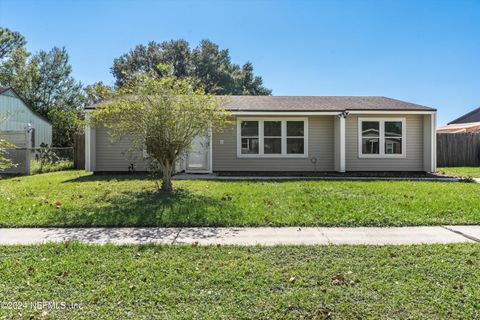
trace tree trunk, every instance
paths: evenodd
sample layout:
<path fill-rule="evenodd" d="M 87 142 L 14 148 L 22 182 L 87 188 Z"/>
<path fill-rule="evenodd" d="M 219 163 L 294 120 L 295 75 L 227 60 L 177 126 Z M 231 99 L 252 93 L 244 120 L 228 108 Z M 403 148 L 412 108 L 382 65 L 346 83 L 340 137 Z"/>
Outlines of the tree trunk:
<path fill-rule="evenodd" d="M 165 161 L 167 162 L 162 166 L 162 173 L 163 175 L 162 180 L 161 191 L 166 192 L 171 192 L 173 189 L 172 183 L 171 179 L 173 171 L 173 164 L 169 162 Z"/>

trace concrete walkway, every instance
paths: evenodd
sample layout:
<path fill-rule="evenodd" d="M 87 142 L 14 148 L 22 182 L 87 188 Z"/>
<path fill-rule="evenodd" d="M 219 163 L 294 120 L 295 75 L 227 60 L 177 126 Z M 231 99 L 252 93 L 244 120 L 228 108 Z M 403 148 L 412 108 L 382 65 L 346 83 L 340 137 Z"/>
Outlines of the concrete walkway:
<path fill-rule="evenodd" d="M 213 174 L 197 174 L 181 173 L 172 177 L 173 180 L 208 180 L 231 181 L 287 181 L 310 180 L 319 181 L 323 180 L 344 181 L 425 181 L 448 182 L 460 182 L 462 179 L 458 177 L 450 177 L 432 174 L 433 175 L 418 177 L 414 176 L 396 177 L 395 176 L 389 177 L 384 177 L 380 176 L 376 177 L 364 176 L 348 176 L 350 175 L 343 176 L 339 174 L 338 175 L 322 176 L 228 176 L 224 176 Z M 476 180 L 473 178 L 474 182 L 480 183 L 480 179 Z"/>
<path fill-rule="evenodd" d="M 149 243 L 166 244 L 232 245 L 275 245 L 279 244 L 288 245 L 318 245 L 341 244 L 364 245 L 407 244 L 429 244 L 438 243 L 445 244 L 449 243 L 480 242 L 480 226 L 434 226 L 430 227 L 404 227 L 382 228 L 365 227 L 353 228 L 292 227 L 286 228 L 28 228 L 0 229 L 0 245 L 23 244 L 37 244 L 49 242 L 75 241 L 99 244 L 107 243 L 122 244 L 145 244 Z"/>

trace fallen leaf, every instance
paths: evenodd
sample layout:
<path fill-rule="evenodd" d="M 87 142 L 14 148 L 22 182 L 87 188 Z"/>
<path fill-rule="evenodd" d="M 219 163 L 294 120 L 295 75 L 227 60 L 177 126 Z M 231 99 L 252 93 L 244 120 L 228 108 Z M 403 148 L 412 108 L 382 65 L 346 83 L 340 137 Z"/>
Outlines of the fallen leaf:
<path fill-rule="evenodd" d="M 59 277 L 63 277 L 64 278 L 68 276 L 69 274 L 69 272 L 67 271 L 62 271 L 64 272 L 60 272 L 58 275 Z"/>
<path fill-rule="evenodd" d="M 291 276 L 289 279 L 289 282 L 292 283 L 296 280 L 296 277 L 295 276 Z"/>
<path fill-rule="evenodd" d="M 393 258 L 397 257 L 396 253 L 392 252 L 389 253 L 389 254 L 391 258 Z"/>
<path fill-rule="evenodd" d="M 27 274 L 30 275 L 32 275 L 34 273 L 35 269 L 33 267 L 29 267 L 27 270 Z"/>
<path fill-rule="evenodd" d="M 343 284 L 345 283 L 345 279 L 343 275 L 339 274 L 338 274 L 333 277 L 332 278 L 332 284 L 337 285 Z"/>

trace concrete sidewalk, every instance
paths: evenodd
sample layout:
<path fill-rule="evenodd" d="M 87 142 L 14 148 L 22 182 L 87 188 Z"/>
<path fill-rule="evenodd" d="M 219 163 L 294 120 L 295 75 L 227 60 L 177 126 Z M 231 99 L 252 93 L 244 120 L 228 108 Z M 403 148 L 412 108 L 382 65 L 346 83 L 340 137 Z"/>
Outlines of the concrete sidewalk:
<path fill-rule="evenodd" d="M 341 244 L 365 245 L 406 244 L 418 244 L 480 242 L 480 226 L 428 226 L 426 227 L 402 227 L 382 228 L 364 227 L 354 228 L 300 227 L 276 228 L 30 228 L 0 229 L 0 245 L 23 244 L 38 244 L 48 242 L 77 241 L 87 243 L 102 244 L 106 243 L 121 244 L 145 244 L 149 243 L 166 244 L 232 245 L 318 245 Z"/>

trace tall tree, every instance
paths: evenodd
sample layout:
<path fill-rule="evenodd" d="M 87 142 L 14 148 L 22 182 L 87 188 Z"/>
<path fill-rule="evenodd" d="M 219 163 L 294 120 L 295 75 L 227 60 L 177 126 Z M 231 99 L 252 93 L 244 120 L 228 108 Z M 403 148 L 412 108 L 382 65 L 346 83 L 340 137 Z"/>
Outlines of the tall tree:
<path fill-rule="evenodd" d="M 80 129 L 80 123 L 76 115 L 83 108 L 84 100 L 81 83 L 75 81 L 71 74 L 72 69 L 69 63 L 69 58 L 65 48 L 54 48 L 47 52 L 43 50 L 33 56 L 26 52 L 24 48 L 17 48 L 4 63 L 0 64 L 0 85 L 12 87 L 33 109 L 53 122 L 53 145 L 58 146 L 72 146 L 74 128 Z"/>
<path fill-rule="evenodd" d="M 104 84 L 101 81 L 85 87 L 84 90 L 86 102 L 85 103 L 86 106 L 90 106 L 98 103 L 104 101 L 108 100 L 112 98 L 114 93 L 114 89 L 110 86 Z"/>
<path fill-rule="evenodd" d="M 167 42 L 157 43 L 152 41 L 146 45 L 139 45 L 129 52 L 116 59 L 111 70 L 116 80 L 116 86 L 120 87 L 139 74 L 145 74 L 152 71 L 161 77 L 167 75 L 155 67 L 159 64 L 167 64 L 172 66 L 174 76 L 181 79 L 190 78 L 195 88 L 204 88 L 207 93 L 219 95 L 233 94 L 240 95 L 271 95 L 271 90 L 264 87 L 262 78 L 253 74 L 253 65 L 247 61 L 242 67 L 232 63 L 228 49 L 220 49 L 218 45 L 208 40 L 202 40 L 196 48 L 191 49 L 187 41 L 183 40 L 172 40 Z"/>
<path fill-rule="evenodd" d="M 154 72 L 159 76 L 163 76 L 162 70 L 156 67 L 161 64 L 167 64 L 173 66 L 173 75 L 180 78 L 185 78 L 191 74 L 191 51 L 188 42 L 184 40 L 171 40 L 173 41 L 158 43 L 152 41 L 146 45 L 137 45 L 134 49 L 118 58 L 114 59 L 114 64 L 111 70 L 116 79 L 116 86 L 122 86 L 127 82 L 134 79 L 136 75 Z"/>
<path fill-rule="evenodd" d="M 128 135 L 132 142 L 132 147 L 129 151 L 139 153 L 144 147 L 150 160 L 161 169 L 157 178 L 162 180 L 161 189 L 168 192 L 172 190 L 171 177 L 173 173 L 176 160 L 184 154 L 190 147 L 195 137 L 204 134 L 209 128 L 220 129 L 228 118 L 228 114 L 222 107 L 224 102 L 220 99 L 204 93 L 202 89 L 195 89 L 188 79 L 180 79 L 174 76 L 165 76 L 159 77 L 155 72 L 144 75 L 139 75 L 116 90 L 114 98 L 93 112 L 92 117 L 97 124 L 107 127 L 114 140 Z"/>
<path fill-rule="evenodd" d="M 18 48 L 23 47 L 26 43 L 25 37 L 18 32 L 14 32 L 8 29 L 9 28 L 4 28 L 0 27 L 0 60 L 6 58 L 13 52 Z"/>

